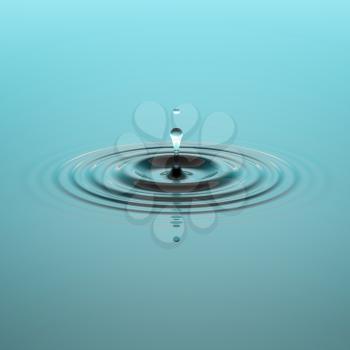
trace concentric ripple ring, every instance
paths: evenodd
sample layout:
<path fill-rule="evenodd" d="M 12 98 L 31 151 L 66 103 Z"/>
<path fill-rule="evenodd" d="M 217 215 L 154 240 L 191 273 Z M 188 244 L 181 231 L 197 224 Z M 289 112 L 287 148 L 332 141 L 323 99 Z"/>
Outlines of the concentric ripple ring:
<path fill-rule="evenodd" d="M 130 146 L 120 149 L 110 148 L 98 150 L 78 156 L 61 165 L 54 173 L 54 180 L 58 187 L 67 194 L 75 198 L 91 204 L 112 209 L 154 213 L 175 213 L 190 214 L 234 210 L 258 205 L 280 197 L 290 191 L 297 182 L 297 171 L 282 159 L 260 151 L 236 146 L 228 148 L 199 145 L 183 145 L 181 153 L 181 166 L 183 170 L 183 178 L 175 180 L 168 177 L 173 155 L 171 146 L 157 145 L 151 146 Z"/>

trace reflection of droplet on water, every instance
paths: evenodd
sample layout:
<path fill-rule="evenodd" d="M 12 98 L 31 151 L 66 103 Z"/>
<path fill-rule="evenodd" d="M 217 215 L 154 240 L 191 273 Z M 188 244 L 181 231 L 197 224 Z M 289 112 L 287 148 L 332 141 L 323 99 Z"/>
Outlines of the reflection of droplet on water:
<path fill-rule="evenodd" d="M 178 108 L 174 108 L 173 111 L 173 115 L 177 115 L 181 114 L 181 110 Z"/>
<path fill-rule="evenodd" d="M 170 133 L 171 138 L 175 154 L 176 153 L 178 153 L 180 148 L 182 138 L 183 134 L 182 130 L 179 128 L 173 128 Z"/>
<path fill-rule="evenodd" d="M 153 234 L 157 242 L 164 246 L 169 247 L 175 246 L 175 242 L 177 244 L 183 241 L 184 236 L 185 232 L 184 226 L 182 220 L 177 220 L 178 225 L 173 225 L 174 216 L 164 215 L 160 214 L 155 217 L 153 224 Z"/>

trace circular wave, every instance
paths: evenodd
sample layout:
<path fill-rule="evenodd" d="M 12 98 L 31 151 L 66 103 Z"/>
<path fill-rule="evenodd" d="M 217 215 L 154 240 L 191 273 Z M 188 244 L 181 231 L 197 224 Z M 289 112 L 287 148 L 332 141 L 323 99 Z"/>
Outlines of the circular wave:
<path fill-rule="evenodd" d="M 140 212 L 159 213 L 177 213 L 187 214 L 234 210 L 261 204 L 280 197 L 290 191 L 297 182 L 297 174 L 293 167 L 278 157 L 256 150 L 238 147 L 227 148 L 193 145 L 184 145 L 181 149 L 181 167 L 183 171 L 183 176 L 175 181 L 169 177 L 172 159 L 172 148 L 164 145 L 155 145 L 146 147 L 132 146 L 118 150 L 111 148 L 98 150 L 75 157 L 62 165 L 54 173 L 54 180 L 61 190 L 77 199 L 96 205 L 108 208 Z"/>

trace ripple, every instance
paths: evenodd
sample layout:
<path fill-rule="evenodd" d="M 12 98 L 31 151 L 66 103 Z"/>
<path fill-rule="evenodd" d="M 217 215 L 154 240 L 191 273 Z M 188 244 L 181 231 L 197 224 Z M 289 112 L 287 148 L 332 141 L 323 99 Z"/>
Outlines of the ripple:
<path fill-rule="evenodd" d="M 83 154 L 70 160 L 59 167 L 53 173 L 55 184 L 65 193 L 84 202 L 103 207 L 122 210 L 152 213 L 187 214 L 234 210 L 259 205 L 285 195 L 296 185 L 298 176 L 294 167 L 278 157 L 257 150 L 240 147 L 225 148 L 194 145 L 183 145 L 180 162 L 184 175 L 176 181 L 168 177 L 172 157 L 172 148 L 164 145 L 145 146 L 131 146 L 118 150 L 112 147 Z"/>

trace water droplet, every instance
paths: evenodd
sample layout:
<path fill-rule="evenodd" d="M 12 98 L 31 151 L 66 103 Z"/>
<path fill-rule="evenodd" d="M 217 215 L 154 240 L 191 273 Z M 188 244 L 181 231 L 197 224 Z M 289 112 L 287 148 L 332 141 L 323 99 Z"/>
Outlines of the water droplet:
<path fill-rule="evenodd" d="M 179 115 L 181 112 L 182 111 L 178 108 L 174 108 L 173 111 L 173 115 Z"/>
<path fill-rule="evenodd" d="M 176 243 L 180 242 L 180 237 L 176 236 L 173 238 L 174 243 L 175 242 Z"/>
<path fill-rule="evenodd" d="M 178 153 L 180 148 L 182 138 L 183 134 L 182 130 L 179 128 L 173 128 L 170 133 L 171 138 L 175 154 L 176 153 Z"/>

